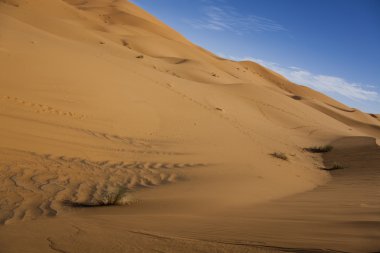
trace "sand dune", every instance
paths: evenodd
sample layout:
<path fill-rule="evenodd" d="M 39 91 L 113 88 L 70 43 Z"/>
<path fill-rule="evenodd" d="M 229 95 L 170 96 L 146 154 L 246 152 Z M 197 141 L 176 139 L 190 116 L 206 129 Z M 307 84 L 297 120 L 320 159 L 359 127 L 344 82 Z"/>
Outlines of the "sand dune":
<path fill-rule="evenodd" d="M 328 144 L 343 137 L 364 136 L 380 139 L 380 115 L 362 113 L 309 88 L 295 84 L 278 74 L 254 62 L 237 62 L 223 59 L 193 44 L 171 28 L 128 1 L 92 0 L 0 0 L 0 159 L 0 251 L 9 252 L 164 252 L 310 252 L 311 245 L 318 249 L 318 244 L 305 237 L 300 239 L 299 244 L 285 243 L 289 237 L 267 237 L 245 228 L 239 217 L 250 210 L 278 204 L 277 199 L 296 201 L 289 196 L 311 190 L 328 182 L 331 178 L 329 172 L 319 169 L 324 166 L 322 157 L 304 151 L 305 147 Z M 122 202 L 129 206 L 76 209 L 75 204 L 95 204 L 121 190 L 125 191 Z M 326 243 L 334 250 L 361 251 L 367 248 L 338 241 Z M 220 225 L 230 211 L 229 233 L 216 233 L 214 238 L 201 236 L 217 229 L 224 230 Z M 374 222 L 357 230 L 367 234 L 359 242 L 372 242 Z M 282 152 L 288 157 L 286 161 L 270 156 L 274 152 Z M 190 224 L 189 233 L 179 232 L 179 224 Z M 317 190 L 309 197 L 319 199 Z M 235 232 L 240 229 L 247 232 L 244 236 Z M 331 225 L 338 235 L 338 225 Z M 369 167 L 374 168 L 378 164 L 370 162 Z M 320 233 L 325 227 L 315 227 Z M 334 202 L 339 194 L 332 194 Z M 274 218 L 268 213 L 267 220 Z M 292 208 L 283 213 L 292 213 Z"/>

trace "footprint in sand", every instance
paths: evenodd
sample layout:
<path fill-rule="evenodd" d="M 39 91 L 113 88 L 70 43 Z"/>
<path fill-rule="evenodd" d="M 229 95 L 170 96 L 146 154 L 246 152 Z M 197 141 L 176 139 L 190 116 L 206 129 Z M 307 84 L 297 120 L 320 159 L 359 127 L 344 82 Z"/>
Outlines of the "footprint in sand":
<path fill-rule="evenodd" d="M 25 100 L 17 97 L 7 96 L 3 96 L 2 99 L 7 102 L 9 102 L 20 105 L 29 110 L 35 113 L 47 113 L 56 115 L 61 116 L 65 116 L 70 117 L 76 119 L 83 119 L 85 116 L 83 114 L 67 111 L 61 110 L 45 104 L 41 104 L 28 101 Z"/>

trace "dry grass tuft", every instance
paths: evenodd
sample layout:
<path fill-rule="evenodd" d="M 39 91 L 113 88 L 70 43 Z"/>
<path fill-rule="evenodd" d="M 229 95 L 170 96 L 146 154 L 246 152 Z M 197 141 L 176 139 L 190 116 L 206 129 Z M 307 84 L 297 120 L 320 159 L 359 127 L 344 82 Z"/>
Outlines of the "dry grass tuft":
<path fill-rule="evenodd" d="M 315 146 L 307 148 L 304 148 L 304 150 L 312 153 L 325 153 L 329 152 L 334 148 L 330 145 L 327 145 L 323 146 Z"/>
<path fill-rule="evenodd" d="M 303 98 L 302 97 L 297 95 L 295 95 L 291 96 L 292 99 L 297 100 L 302 100 Z"/>
<path fill-rule="evenodd" d="M 334 163 L 331 167 L 327 168 L 325 168 L 322 170 L 330 171 L 344 169 L 346 168 L 342 165 L 338 163 Z"/>
<path fill-rule="evenodd" d="M 132 197 L 133 196 L 129 193 L 128 193 L 126 188 L 121 187 L 115 192 L 104 192 L 101 198 L 97 200 L 94 201 L 96 202 L 79 202 L 68 200 L 63 201 L 63 204 L 67 206 L 74 207 L 83 208 L 94 207 L 115 206 L 129 205 L 137 201 Z"/>
<path fill-rule="evenodd" d="M 287 155 L 281 152 L 273 152 L 275 153 L 271 153 L 270 155 L 276 158 L 287 161 L 288 159 L 288 157 L 286 156 Z"/>

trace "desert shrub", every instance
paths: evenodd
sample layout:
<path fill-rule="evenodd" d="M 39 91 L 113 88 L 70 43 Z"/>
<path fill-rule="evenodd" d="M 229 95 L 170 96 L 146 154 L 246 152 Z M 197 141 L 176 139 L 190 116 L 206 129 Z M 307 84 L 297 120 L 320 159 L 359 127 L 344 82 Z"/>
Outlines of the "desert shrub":
<path fill-rule="evenodd" d="M 288 157 L 286 156 L 287 155 L 281 152 L 273 152 L 275 153 L 271 153 L 270 155 L 276 158 L 287 161 L 288 159 Z"/>
<path fill-rule="evenodd" d="M 293 99 L 296 100 L 302 100 L 302 97 L 297 95 L 294 95 L 290 97 Z"/>
<path fill-rule="evenodd" d="M 378 116 L 374 114 L 368 114 L 372 117 L 378 119 Z"/>
<path fill-rule="evenodd" d="M 324 146 L 315 146 L 307 148 L 304 148 L 304 150 L 305 150 L 312 153 L 325 153 L 329 152 L 334 148 L 330 145 L 326 145 Z"/>
<path fill-rule="evenodd" d="M 331 167 L 327 168 L 324 168 L 324 170 L 330 171 L 343 169 L 346 168 L 342 165 L 338 163 L 334 163 Z"/>
<path fill-rule="evenodd" d="M 90 202 L 79 202 L 68 200 L 63 201 L 63 204 L 67 206 L 76 207 L 93 207 L 112 206 L 116 206 L 127 205 L 131 204 L 135 201 L 129 193 L 128 195 L 127 189 L 122 187 L 120 187 L 114 192 L 104 192 L 100 197 L 100 198 Z"/>

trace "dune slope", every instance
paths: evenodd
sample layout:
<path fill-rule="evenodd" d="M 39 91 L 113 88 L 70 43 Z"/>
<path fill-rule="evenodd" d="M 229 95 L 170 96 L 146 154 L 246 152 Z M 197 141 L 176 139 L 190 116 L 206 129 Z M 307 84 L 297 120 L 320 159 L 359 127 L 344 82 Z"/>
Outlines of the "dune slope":
<path fill-rule="evenodd" d="M 135 5 L 125 0 L 0 0 L 0 222 L 4 227 L 32 222 L 48 222 L 47 217 L 76 215 L 75 205 L 94 205 L 123 191 L 122 203 L 154 203 L 149 208 L 166 213 L 171 210 L 160 209 L 160 203 L 167 203 L 201 216 L 216 211 L 244 207 L 312 189 L 330 180 L 329 174 L 318 169 L 322 164 L 321 158 L 304 152 L 303 147 L 326 144 L 343 136 L 371 136 L 380 139 L 380 123 L 379 118 L 348 107 L 318 92 L 290 82 L 280 75 L 253 62 L 237 62 L 223 59 L 193 44 L 181 35 Z M 44 248 L 36 241 L 31 250 L 48 253 L 49 248 Z M 288 158 L 288 162 L 271 156 L 272 152 L 283 152 Z"/>

